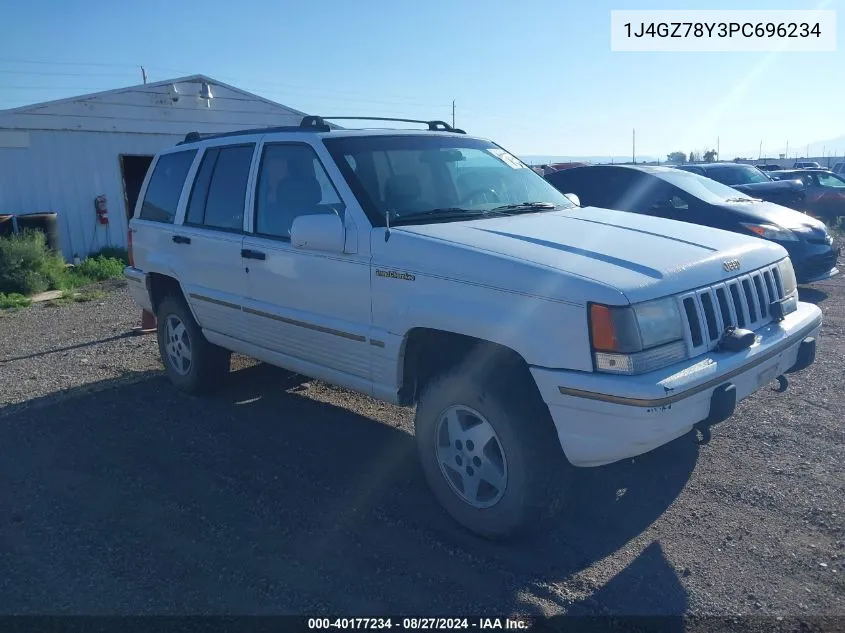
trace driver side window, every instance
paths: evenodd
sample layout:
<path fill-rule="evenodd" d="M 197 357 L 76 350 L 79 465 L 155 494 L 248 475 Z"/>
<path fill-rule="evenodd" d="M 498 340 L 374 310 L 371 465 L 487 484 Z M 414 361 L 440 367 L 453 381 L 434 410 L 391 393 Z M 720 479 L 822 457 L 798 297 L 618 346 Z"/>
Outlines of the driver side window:
<path fill-rule="evenodd" d="M 315 152 L 309 145 L 300 143 L 265 144 L 262 155 L 255 195 L 255 233 L 284 240 L 290 240 L 290 230 L 295 218 L 303 215 L 332 214 L 343 216 L 344 206 L 334 186 Z"/>

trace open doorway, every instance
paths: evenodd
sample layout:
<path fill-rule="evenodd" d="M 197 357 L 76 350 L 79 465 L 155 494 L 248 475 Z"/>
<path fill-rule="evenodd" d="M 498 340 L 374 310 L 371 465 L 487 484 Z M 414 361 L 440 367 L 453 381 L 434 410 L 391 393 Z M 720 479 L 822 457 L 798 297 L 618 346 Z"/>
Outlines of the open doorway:
<path fill-rule="evenodd" d="M 147 171 L 153 159 L 153 156 L 145 155 L 120 155 L 120 161 L 123 184 L 125 205 L 127 220 L 131 218 Z"/>

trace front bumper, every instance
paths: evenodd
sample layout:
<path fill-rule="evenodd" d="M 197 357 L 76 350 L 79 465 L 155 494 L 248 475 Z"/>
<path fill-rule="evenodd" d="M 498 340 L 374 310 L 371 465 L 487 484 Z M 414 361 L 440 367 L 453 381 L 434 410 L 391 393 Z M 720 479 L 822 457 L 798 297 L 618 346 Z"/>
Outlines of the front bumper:
<path fill-rule="evenodd" d="M 815 339 L 821 327 L 821 311 L 817 306 L 799 302 L 798 309 L 779 323 L 772 323 L 757 330 L 755 343 L 748 349 L 738 352 L 711 352 L 661 370 L 637 376 L 625 376 L 535 368 L 531 370 L 541 394 L 551 413 L 561 445 L 569 461 L 576 466 L 598 466 L 645 453 L 689 432 L 697 424 L 703 422 L 711 424 L 729 417 L 737 403 L 784 373 L 803 368 L 813 362 L 815 355 Z"/>
<path fill-rule="evenodd" d="M 141 270 L 131 266 L 124 267 L 124 277 L 127 279 L 129 292 L 135 302 L 144 310 L 151 312 L 153 311 L 147 280 L 147 274 Z"/>
<path fill-rule="evenodd" d="M 829 278 L 839 273 L 836 266 L 840 252 L 839 246 L 823 244 L 814 244 L 807 242 L 800 242 L 796 245 L 787 245 L 782 242 L 778 242 L 785 247 L 793 264 L 798 283 L 804 284 L 811 283 Z"/>

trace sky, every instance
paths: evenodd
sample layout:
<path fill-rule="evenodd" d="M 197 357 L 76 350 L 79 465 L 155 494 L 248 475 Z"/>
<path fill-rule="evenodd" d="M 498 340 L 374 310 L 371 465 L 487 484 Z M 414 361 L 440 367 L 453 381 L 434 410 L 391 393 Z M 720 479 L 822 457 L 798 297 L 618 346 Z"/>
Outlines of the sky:
<path fill-rule="evenodd" d="M 764 155 L 800 151 L 845 153 L 845 50 L 829 53 L 635 53 L 610 51 L 610 9 L 671 9 L 679 5 L 670 1 L 474 0 L 413 2 L 378 0 L 304 2 L 291 0 L 201 0 L 118 2 L 111 0 L 35 0 L 5 3 L 0 29 L 0 109 L 142 83 L 139 65 L 144 64 L 150 82 L 200 73 L 306 112 L 325 115 L 392 116 L 450 121 L 455 100 L 455 123 L 474 135 L 492 138 L 517 155 L 630 156 L 635 128 L 637 155 L 665 156 L 669 151 L 702 151 L 718 144 L 723 157 L 757 155 L 762 140 Z M 750 9 L 838 8 L 838 0 L 733 0 L 686 1 L 683 8 Z M 837 41 L 845 47 L 845 11 L 837 20 Z"/>

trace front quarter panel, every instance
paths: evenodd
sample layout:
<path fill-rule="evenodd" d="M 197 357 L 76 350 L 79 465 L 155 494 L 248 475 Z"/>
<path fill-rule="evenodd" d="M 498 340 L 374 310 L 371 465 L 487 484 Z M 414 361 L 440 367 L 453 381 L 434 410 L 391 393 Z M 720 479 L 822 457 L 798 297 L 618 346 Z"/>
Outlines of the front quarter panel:
<path fill-rule="evenodd" d="M 378 230 L 373 232 L 372 303 L 374 328 L 399 339 L 415 328 L 430 328 L 491 341 L 517 351 L 529 365 L 592 371 L 586 320 L 586 303 L 584 296 L 562 298 L 560 285 L 567 282 L 560 272 L 538 269 L 522 262 L 506 261 L 487 253 L 476 252 L 433 240 L 427 240 L 394 231 L 386 243 Z M 520 277 L 522 288 L 509 287 L 506 278 Z M 395 356 L 401 355 L 401 343 Z"/>

